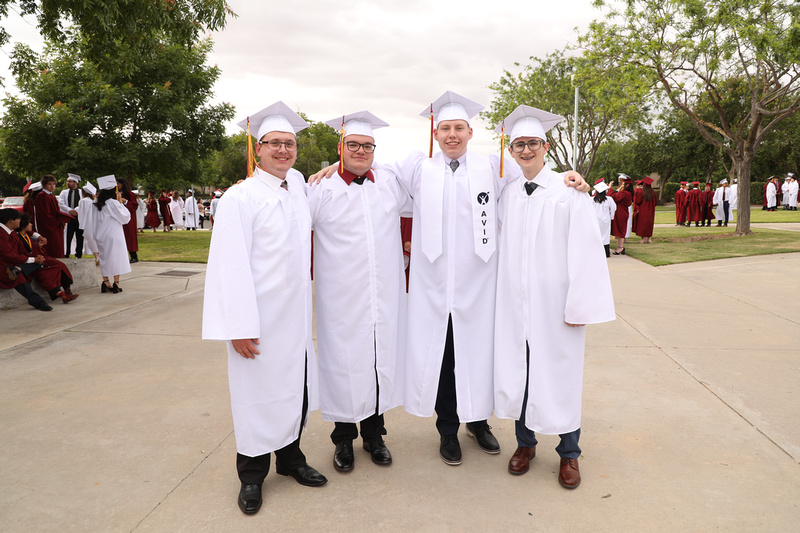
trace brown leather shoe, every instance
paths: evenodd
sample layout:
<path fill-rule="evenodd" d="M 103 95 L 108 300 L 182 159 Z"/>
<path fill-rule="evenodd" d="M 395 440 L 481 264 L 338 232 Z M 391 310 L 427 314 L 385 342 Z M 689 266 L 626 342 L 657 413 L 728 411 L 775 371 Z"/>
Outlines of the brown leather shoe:
<path fill-rule="evenodd" d="M 570 489 L 576 488 L 580 485 L 581 479 L 578 463 L 578 459 L 565 458 L 561 458 L 560 466 L 560 470 L 558 478 L 559 483 L 565 488 Z"/>
<path fill-rule="evenodd" d="M 509 473 L 516 475 L 521 475 L 525 473 L 529 470 L 530 462 L 535 456 L 535 452 L 536 446 L 532 447 L 518 447 L 509 461 L 508 468 Z"/>

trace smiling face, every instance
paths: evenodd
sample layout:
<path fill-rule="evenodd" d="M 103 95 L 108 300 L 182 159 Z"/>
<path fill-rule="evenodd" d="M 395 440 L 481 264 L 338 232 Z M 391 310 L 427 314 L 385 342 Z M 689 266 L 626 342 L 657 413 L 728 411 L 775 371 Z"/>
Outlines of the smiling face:
<path fill-rule="evenodd" d="M 343 160 L 343 164 L 346 169 L 357 176 L 361 176 L 365 175 L 371 166 L 374 159 L 374 153 L 366 153 L 361 145 L 355 153 L 345 146 L 341 154 Z M 349 142 L 355 142 L 361 144 L 374 144 L 374 140 L 371 136 L 355 135 L 347 135 L 344 140 L 346 145 Z"/>
<path fill-rule="evenodd" d="M 473 130 L 465 120 L 445 120 L 440 122 L 434 132 L 434 139 L 436 139 L 442 152 L 451 159 L 456 159 L 462 156 L 467 150 L 467 145 L 473 134 Z"/>
<path fill-rule="evenodd" d="M 289 142 L 296 143 L 296 138 L 294 134 L 285 132 L 273 131 L 266 134 L 261 138 L 260 143 L 256 144 L 255 152 L 259 160 L 258 166 L 263 170 L 282 179 L 284 179 L 296 160 L 297 156 L 297 151 L 288 151 L 285 144 L 280 144 L 280 148 L 276 150 L 271 150 L 267 143 L 274 140 L 284 143 Z"/>
<path fill-rule="evenodd" d="M 523 151 L 515 153 L 510 145 L 508 149 L 516 163 L 519 165 L 527 179 L 533 179 L 545 165 L 544 159 L 549 147 L 549 143 L 545 142 L 541 144 L 541 139 L 533 137 L 518 137 L 513 140 L 512 145 L 522 142 L 525 146 Z M 532 151 L 528 143 L 534 140 L 540 141 L 540 147 Z"/>

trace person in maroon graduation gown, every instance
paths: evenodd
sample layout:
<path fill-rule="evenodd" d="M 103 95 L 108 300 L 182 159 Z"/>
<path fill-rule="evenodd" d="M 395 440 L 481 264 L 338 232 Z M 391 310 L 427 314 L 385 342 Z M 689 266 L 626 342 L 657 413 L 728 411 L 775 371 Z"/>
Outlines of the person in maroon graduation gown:
<path fill-rule="evenodd" d="M 684 225 L 686 217 L 686 197 L 687 193 L 686 189 L 688 182 L 683 181 L 679 183 L 681 186 L 675 194 L 676 218 L 676 225 Z"/>
<path fill-rule="evenodd" d="M 628 223 L 629 213 L 629 208 L 632 204 L 633 199 L 632 186 L 632 181 L 626 177 L 624 178 L 620 177 L 621 186 L 613 193 L 612 198 L 616 204 L 616 211 L 611 223 L 611 234 L 617 238 L 617 247 L 613 254 L 616 255 L 625 255 L 625 250 L 624 246 Z"/>
<path fill-rule="evenodd" d="M 631 232 L 638 235 L 637 227 L 638 221 L 638 207 L 641 203 L 642 191 L 642 187 L 643 181 L 638 179 L 635 183 L 635 187 L 633 192 L 632 211 L 632 217 Z"/>
<path fill-rule="evenodd" d="M 62 261 L 48 256 L 40 246 L 46 244 L 46 238 L 40 235 L 36 239 L 33 234 L 28 214 L 23 214 L 16 232 L 18 237 L 19 252 L 34 258 L 38 256 L 44 257 L 41 267 L 25 277 L 30 281 L 36 280 L 48 293 L 52 301 L 60 297 L 65 304 L 77 299 L 79 294 L 73 294 L 70 289 L 73 279 L 70 271 Z"/>
<path fill-rule="evenodd" d="M 0 209 L 0 289 L 13 289 L 26 299 L 31 306 L 42 311 L 51 311 L 52 309 L 37 292 L 33 290 L 25 275 L 39 268 L 44 259 L 42 255 L 31 258 L 26 254 L 20 252 L 18 243 L 19 239 L 15 234 L 21 218 L 21 214 L 13 208 Z"/>
<path fill-rule="evenodd" d="M 46 175 L 41 179 L 42 189 L 36 196 L 34 200 L 34 219 L 35 230 L 47 239 L 47 251 L 49 256 L 57 258 L 65 258 L 64 245 L 64 224 L 74 217 L 62 212 L 54 192 L 56 185 L 56 178 L 51 175 Z"/>
<path fill-rule="evenodd" d="M 159 210 L 160 210 L 163 222 L 163 231 L 165 232 L 172 231 L 171 226 L 174 222 L 171 215 L 170 206 L 171 198 L 168 194 L 166 190 L 162 190 L 160 195 L 157 201 L 158 201 Z"/>
<path fill-rule="evenodd" d="M 119 185 L 120 196 L 128 201 L 124 205 L 130 213 L 131 218 L 129 222 L 123 226 L 124 233 L 127 247 L 130 257 L 130 263 L 134 263 L 138 262 L 138 244 L 136 216 L 138 208 L 138 199 L 137 194 L 133 193 L 129 181 L 125 178 L 116 178 Z"/>
<path fill-rule="evenodd" d="M 145 220 L 148 227 L 152 228 L 154 234 L 161 223 L 158 212 L 158 204 L 153 191 L 149 191 L 147 199 L 145 202 L 147 209 L 146 219 Z"/>
<path fill-rule="evenodd" d="M 712 183 L 706 182 L 703 192 L 701 190 L 701 226 L 706 226 L 710 227 L 712 221 L 715 217 L 713 209 L 713 202 L 714 192 L 712 189 Z"/>
<path fill-rule="evenodd" d="M 687 210 L 686 227 L 690 226 L 691 222 L 695 222 L 696 227 L 699 227 L 701 218 L 701 214 L 699 181 L 692 182 L 692 189 L 687 192 L 687 204 L 686 206 Z"/>
<path fill-rule="evenodd" d="M 636 233 L 642 238 L 641 243 L 652 243 L 651 238 L 653 234 L 655 211 L 656 206 L 658 202 L 658 198 L 655 192 L 652 188 L 653 179 L 647 176 L 643 181 L 642 193 L 634 201 L 638 215 Z"/>

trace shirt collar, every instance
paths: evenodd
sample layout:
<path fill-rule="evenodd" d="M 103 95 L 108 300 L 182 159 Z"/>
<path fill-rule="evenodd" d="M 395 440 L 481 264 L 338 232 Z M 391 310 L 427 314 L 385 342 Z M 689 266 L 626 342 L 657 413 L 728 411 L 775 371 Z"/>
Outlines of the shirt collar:
<path fill-rule="evenodd" d="M 0 228 L 1 228 L 6 231 L 9 235 L 11 234 L 12 230 L 6 226 L 5 225 L 5 224 L 0 223 Z"/>
<path fill-rule="evenodd" d="M 265 171 L 259 167 L 256 167 L 253 177 L 257 178 L 267 185 L 273 190 L 276 191 L 281 188 L 281 184 L 284 180 Z"/>
<path fill-rule="evenodd" d="M 355 178 L 362 177 L 353 173 L 346 169 L 343 169 L 339 174 L 348 186 L 352 183 Z M 374 183 L 374 177 L 370 168 L 364 176 Z"/>

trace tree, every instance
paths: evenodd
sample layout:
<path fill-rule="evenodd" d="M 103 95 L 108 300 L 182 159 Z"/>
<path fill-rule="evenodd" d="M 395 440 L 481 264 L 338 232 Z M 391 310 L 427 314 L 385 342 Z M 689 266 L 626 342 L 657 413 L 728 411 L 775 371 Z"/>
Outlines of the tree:
<path fill-rule="evenodd" d="M 794 114 L 800 107 L 800 3 L 786 0 L 723 0 L 718 3 L 695 0 L 626 0 L 621 11 L 608 8 L 606 21 L 594 22 L 582 41 L 593 54 L 621 64 L 631 64 L 647 70 L 673 106 L 687 115 L 705 140 L 730 157 L 733 172 L 738 178 L 738 214 L 736 235 L 750 234 L 750 186 L 752 165 L 759 147 L 781 122 Z M 604 0 L 595 0 L 596 6 L 606 6 Z"/>
<path fill-rule="evenodd" d="M 310 121 L 304 114 L 300 113 L 311 125 L 297 134 L 298 150 L 298 156 L 294 168 L 301 172 L 306 179 L 321 169 L 321 164 L 326 161 L 330 163 L 336 162 L 339 158 L 337 148 L 339 136 L 333 128 L 321 122 Z"/>
<path fill-rule="evenodd" d="M 85 47 L 86 54 L 93 62 L 113 64 L 116 59 L 107 52 L 121 47 L 132 57 L 148 58 L 159 42 L 152 36 L 169 35 L 173 42 L 188 46 L 196 42 L 204 32 L 221 30 L 224 26 L 227 16 L 235 16 L 225 0 L 104 0 L 100 2 L 65 0 L 0 0 L 0 17 L 5 17 L 11 5 L 23 16 L 35 15 L 41 35 L 51 42 L 64 42 L 70 35 L 70 28 L 77 29 L 87 40 Z M 0 46 L 5 45 L 11 38 L 5 28 L 0 27 Z"/>
<path fill-rule="evenodd" d="M 547 134 L 551 146 L 549 154 L 560 171 L 571 169 L 574 121 L 574 89 L 572 83 L 573 74 L 580 91 L 578 156 L 576 170 L 586 176 L 592 171 L 597 151 L 604 141 L 617 138 L 638 125 L 647 115 L 647 106 L 644 99 L 649 91 L 644 79 L 635 69 L 579 57 L 567 57 L 563 52 L 557 51 L 543 59 L 531 57 L 531 64 L 515 75 L 506 70 L 501 80 L 488 86 L 496 93 L 490 109 L 481 114 L 495 127 L 521 103 L 565 116 L 566 120 Z"/>
<path fill-rule="evenodd" d="M 218 68 L 204 65 L 212 44 L 209 39 L 188 47 L 162 34 L 149 60 L 127 56 L 125 47 L 113 47 L 106 54 L 127 67 L 122 69 L 102 67 L 88 58 L 87 38 L 72 34 L 65 42 L 49 42 L 40 56 L 23 45 L 17 45 L 12 55 L 12 71 L 24 96 L 9 96 L 4 100 L 7 110 L 0 127 L 0 150 L 3 166 L 19 175 L 65 174 L 70 171 L 90 178 L 113 173 L 152 187 L 168 187 L 176 182 L 189 183 L 202 172 L 202 159 L 213 150 L 221 147 L 224 139 L 224 122 L 232 117 L 233 109 L 229 104 L 206 105 L 220 72 Z"/>

